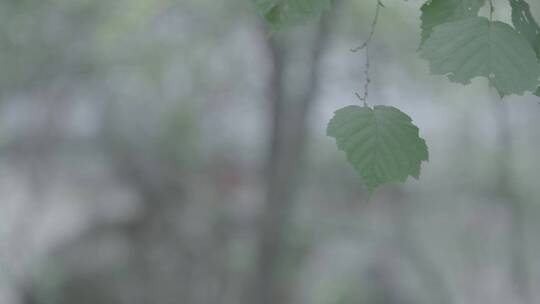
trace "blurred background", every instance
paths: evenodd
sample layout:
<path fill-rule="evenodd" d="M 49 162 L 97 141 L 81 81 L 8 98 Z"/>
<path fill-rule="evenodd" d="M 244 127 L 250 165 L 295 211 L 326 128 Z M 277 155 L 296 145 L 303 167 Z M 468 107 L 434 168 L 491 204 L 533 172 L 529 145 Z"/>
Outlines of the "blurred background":
<path fill-rule="evenodd" d="M 421 179 L 380 187 L 369 201 L 362 181 L 325 133 L 326 123 L 338 107 L 359 103 L 353 92 L 362 92 L 365 78 L 363 53 L 350 52 L 368 36 L 376 1 L 342 0 L 320 21 L 272 34 L 247 0 L 0 0 L 0 304 L 152 304 L 369 304 L 540 303 L 540 161 L 540 99 L 529 95 L 501 99 L 480 79 L 467 86 L 450 83 L 443 77 L 429 75 L 428 65 L 418 58 L 419 8 L 423 1 L 386 1 L 371 49 L 371 81 L 368 104 L 394 105 L 410 115 L 430 147 L 430 163 L 424 163 Z M 508 4 L 495 0 L 497 19 L 509 20 Z M 531 1 L 533 14 L 540 20 L 540 3 Z"/>

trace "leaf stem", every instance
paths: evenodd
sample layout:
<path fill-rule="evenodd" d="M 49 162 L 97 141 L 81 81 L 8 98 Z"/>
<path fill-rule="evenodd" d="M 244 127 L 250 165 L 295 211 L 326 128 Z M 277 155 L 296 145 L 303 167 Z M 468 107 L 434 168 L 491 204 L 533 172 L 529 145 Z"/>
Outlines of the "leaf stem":
<path fill-rule="evenodd" d="M 359 46 L 355 48 L 351 49 L 351 52 L 358 52 L 361 50 L 365 49 L 365 59 L 364 72 L 365 76 L 364 91 L 363 95 L 361 95 L 357 92 L 355 92 L 356 97 L 361 101 L 363 101 L 365 107 L 367 104 L 367 100 L 369 93 L 369 86 L 371 82 L 370 75 L 370 67 L 369 46 L 371 41 L 375 33 L 376 28 L 378 21 L 380 13 L 380 8 L 384 6 L 381 0 L 377 0 L 377 4 L 373 21 L 371 25 L 371 29 L 366 40 Z"/>
<path fill-rule="evenodd" d="M 489 0 L 489 5 L 490 15 L 489 20 L 492 21 L 493 19 L 493 14 L 495 10 L 494 3 L 493 5 L 493 0 Z"/>
<path fill-rule="evenodd" d="M 373 21 L 371 25 L 371 29 L 367 39 L 359 46 L 350 50 L 353 52 L 357 52 L 365 48 L 367 48 L 373 37 L 374 36 L 380 13 L 380 8 L 384 6 L 381 1 L 382 0 L 377 0 L 377 4 L 375 14 Z"/>

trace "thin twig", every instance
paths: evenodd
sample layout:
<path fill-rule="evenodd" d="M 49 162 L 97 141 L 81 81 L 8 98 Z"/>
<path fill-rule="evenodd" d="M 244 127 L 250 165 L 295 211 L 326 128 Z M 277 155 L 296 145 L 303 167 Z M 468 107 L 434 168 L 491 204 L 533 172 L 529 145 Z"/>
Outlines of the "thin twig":
<path fill-rule="evenodd" d="M 357 47 L 353 49 L 350 50 L 353 52 L 357 52 L 367 47 L 368 45 L 371 41 L 374 35 L 380 12 L 380 8 L 384 6 L 380 0 L 377 0 L 377 4 L 375 14 L 373 21 L 371 25 L 371 29 L 367 39 L 364 42 L 364 43 Z"/>
<path fill-rule="evenodd" d="M 365 62 L 364 73 L 365 77 L 364 90 L 363 96 L 362 96 L 357 92 L 355 92 L 355 94 L 359 100 L 363 101 L 364 102 L 364 106 L 366 106 L 367 100 L 369 93 L 369 86 L 371 81 L 370 76 L 370 68 L 369 49 L 369 45 L 368 45 L 364 48 L 366 49 L 365 54 L 366 61 Z"/>
<path fill-rule="evenodd" d="M 364 105 L 366 105 L 367 100 L 369 93 L 369 86 L 371 82 L 370 75 L 370 67 L 369 46 L 371 41 L 375 33 L 376 28 L 380 12 L 380 8 L 384 6 L 380 0 L 377 0 L 377 4 L 374 18 L 372 23 L 370 32 L 366 40 L 358 47 L 350 50 L 353 52 L 357 52 L 361 50 L 365 49 L 365 61 L 364 72 L 365 76 L 364 91 L 363 95 L 360 95 L 357 91 L 355 94 L 359 100 L 363 101 Z"/>

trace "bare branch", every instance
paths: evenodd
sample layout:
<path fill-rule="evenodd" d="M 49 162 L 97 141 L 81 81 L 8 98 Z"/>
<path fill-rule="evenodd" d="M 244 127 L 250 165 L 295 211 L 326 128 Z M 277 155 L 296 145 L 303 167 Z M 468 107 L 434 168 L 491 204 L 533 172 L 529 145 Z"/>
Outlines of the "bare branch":
<path fill-rule="evenodd" d="M 350 50 L 353 52 L 357 52 L 361 50 L 365 49 L 365 61 L 364 72 L 365 76 L 364 91 L 363 95 L 360 95 L 357 91 L 355 94 L 359 100 L 363 101 L 365 106 L 369 93 L 369 86 L 371 82 L 370 75 L 370 63 L 369 50 L 369 46 L 373 37 L 374 36 L 380 13 L 380 8 L 384 6 L 380 0 L 377 0 L 377 3 L 374 18 L 372 23 L 370 32 L 366 40 L 359 46 L 356 48 Z"/>

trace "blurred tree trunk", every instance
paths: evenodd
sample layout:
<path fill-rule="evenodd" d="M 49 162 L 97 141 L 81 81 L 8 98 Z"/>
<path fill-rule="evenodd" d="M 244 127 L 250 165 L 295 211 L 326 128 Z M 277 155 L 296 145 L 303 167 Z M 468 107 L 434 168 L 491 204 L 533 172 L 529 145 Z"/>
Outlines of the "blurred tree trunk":
<path fill-rule="evenodd" d="M 330 32 L 330 21 L 328 16 L 324 16 L 318 26 L 314 42 L 307 55 L 306 74 L 307 84 L 293 101 L 286 97 L 286 87 L 284 81 L 287 63 L 285 49 L 265 30 L 261 33 L 266 36 L 265 41 L 272 67 L 269 81 L 267 97 L 271 107 L 271 131 L 268 155 L 265 168 L 265 174 L 267 189 L 259 221 L 255 271 L 251 287 L 248 293 L 247 303 L 268 304 L 286 303 L 287 294 L 279 275 L 279 262 L 283 247 L 284 228 L 293 201 L 292 197 L 302 159 L 304 142 L 306 137 L 306 119 L 315 98 L 319 79 L 321 58 L 326 47 Z"/>
<path fill-rule="evenodd" d="M 531 303 L 531 285 L 528 271 L 525 234 L 525 212 L 523 203 L 516 194 L 511 181 L 513 173 L 512 167 L 513 151 L 511 128 L 508 106 L 504 101 L 498 101 L 495 105 L 495 111 L 494 115 L 498 134 L 498 148 L 499 152 L 498 156 L 496 182 L 496 187 L 498 194 L 507 204 L 509 221 L 508 234 L 508 245 L 510 259 L 511 279 L 515 295 L 524 303 Z"/>

